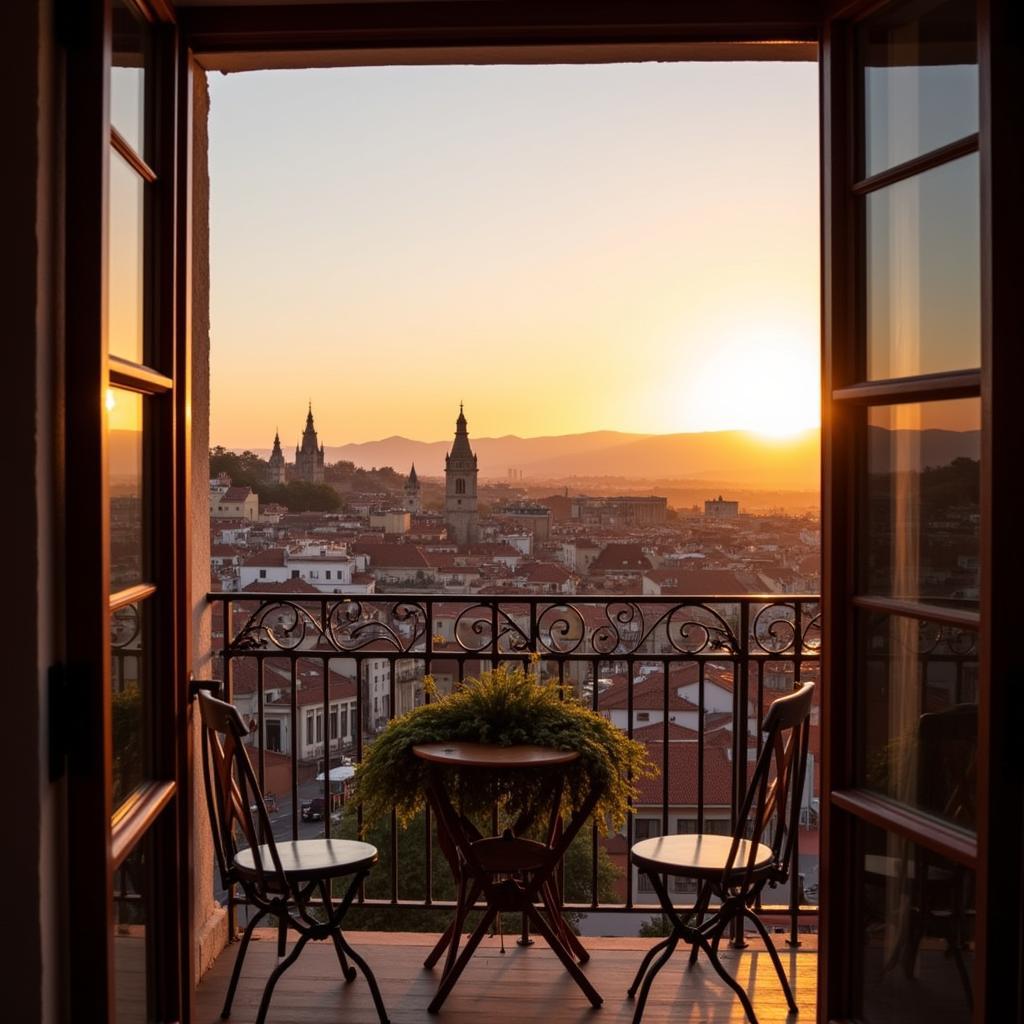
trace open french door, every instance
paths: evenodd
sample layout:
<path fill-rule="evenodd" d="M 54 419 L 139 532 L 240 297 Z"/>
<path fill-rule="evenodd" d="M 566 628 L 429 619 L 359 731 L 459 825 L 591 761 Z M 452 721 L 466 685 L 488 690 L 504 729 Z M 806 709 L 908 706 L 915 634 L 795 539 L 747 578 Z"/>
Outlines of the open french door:
<path fill-rule="evenodd" d="M 177 1021 L 186 1014 L 185 907 L 181 864 L 187 818 L 182 809 L 183 736 L 179 479 L 183 446 L 176 306 L 176 35 L 174 26 L 139 0 L 91 0 L 63 5 L 60 29 L 66 62 L 66 296 L 64 387 L 65 662 L 55 681 L 55 720 L 62 723 L 67 762 L 61 765 L 55 736 L 55 771 L 67 770 L 67 907 L 70 1018 L 75 1021 Z"/>
<path fill-rule="evenodd" d="M 1019 38 L 1009 33 L 1010 5 L 999 0 L 875 0 L 869 3 L 835 3 L 822 40 L 823 261 L 823 489 L 825 648 L 822 909 L 819 1019 L 902 1023 L 1019 1019 L 1022 792 L 1017 750 L 1021 707 L 1019 622 L 1013 623 L 1013 596 L 1020 579 L 1022 536 L 1010 510 L 1020 502 L 1020 460 L 1024 436 L 1018 409 L 1022 365 L 1019 282 L 1014 296 L 1006 270 L 1019 260 L 1020 203 L 1006 175 L 1021 171 Z"/>

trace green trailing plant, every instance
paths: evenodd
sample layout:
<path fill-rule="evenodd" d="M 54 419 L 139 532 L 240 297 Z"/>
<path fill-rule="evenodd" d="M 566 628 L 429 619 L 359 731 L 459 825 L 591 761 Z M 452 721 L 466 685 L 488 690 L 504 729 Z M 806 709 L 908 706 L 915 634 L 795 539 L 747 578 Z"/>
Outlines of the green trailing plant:
<path fill-rule="evenodd" d="M 468 817 L 488 817 L 496 804 L 504 818 L 513 819 L 526 807 L 534 807 L 549 786 L 553 773 L 564 778 L 562 813 L 578 809 L 594 786 L 599 796 L 593 817 L 605 835 L 624 827 L 637 780 L 657 774 L 643 746 L 578 700 L 555 681 L 536 679 L 533 667 L 502 665 L 460 685 L 455 691 L 394 719 L 366 750 L 355 774 L 353 807 L 362 807 L 365 828 L 390 816 L 393 810 L 404 827 L 425 805 L 426 764 L 412 753 L 416 745 L 435 742 L 468 741 L 503 745 L 532 744 L 579 753 L 577 760 L 552 769 L 449 771 L 446 783 L 456 805 Z"/>

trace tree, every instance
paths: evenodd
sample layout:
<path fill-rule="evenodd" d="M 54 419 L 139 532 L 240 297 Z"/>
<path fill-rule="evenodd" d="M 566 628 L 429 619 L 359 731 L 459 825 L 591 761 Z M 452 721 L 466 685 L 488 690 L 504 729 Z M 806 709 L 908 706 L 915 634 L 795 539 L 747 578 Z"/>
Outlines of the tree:
<path fill-rule="evenodd" d="M 330 486 L 302 481 L 293 481 L 283 485 L 271 485 L 264 483 L 255 488 L 263 504 L 273 503 L 282 505 L 292 512 L 317 511 L 335 511 L 341 507 L 341 499 L 337 492 Z"/>
<path fill-rule="evenodd" d="M 231 479 L 233 484 L 239 486 L 248 486 L 258 493 L 266 481 L 267 463 L 257 454 L 247 450 L 240 454 L 228 450 L 221 446 L 216 446 L 210 450 L 210 477 L 215 477 L 221 473 L 226 473 Z"/>

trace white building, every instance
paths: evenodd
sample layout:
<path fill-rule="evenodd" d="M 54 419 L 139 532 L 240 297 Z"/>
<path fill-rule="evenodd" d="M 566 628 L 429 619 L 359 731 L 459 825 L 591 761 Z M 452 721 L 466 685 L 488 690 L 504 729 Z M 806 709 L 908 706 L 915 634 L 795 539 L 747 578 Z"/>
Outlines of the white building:
<path fill-rule="evenodd" d="M 309 543 L 290 548 L 271 548 L 249 555 L 239 568 L 239 587 L 244 590 L 247 586 L 300 580 L 325 593 L 362 595 L 375 593 L 375 581 L 366 571 L 366 560 L 364 556 L 349 554 L 345 546 Z"/>

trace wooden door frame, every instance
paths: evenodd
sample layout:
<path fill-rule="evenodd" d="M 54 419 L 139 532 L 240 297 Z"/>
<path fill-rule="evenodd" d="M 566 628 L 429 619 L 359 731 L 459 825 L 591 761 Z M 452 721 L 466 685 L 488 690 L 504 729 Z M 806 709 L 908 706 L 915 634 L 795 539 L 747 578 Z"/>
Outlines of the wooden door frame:
<path fill-rule="evenodd" d="M 59 416 L 65 449 L 59 472 L 63 482 L 65 591 L 63 597 L 64 683 L 55 688 L 55 721 L 64 721 L 65 761 L 53 752 L 54 771 L 67 770 L 67 896 L 63 922 L 68 930 L 68 1014 L 71 1020 L 112 1020 L 115 994 L 113 876 L 118 861 L 144 834 L 154 837 L 147 877 L 162 880 L 148 895 L 152 916 L 146 924 L 150 1004 L 160 1019 L 177 1020 L 186 1016 L 192 985 L 186 872 L 192 825 L 187 796 L 188 751 L 184 732 L 188 625 L 187 534 L 182 538 L 180 524 L 189 522 L 188 489 L 179 484 L 182 445 L 188 440 L 188 388 L 174 389 L 181 357 L 179 206 L 178 32 L 169 6 L 159 0 L 128 0 L 152 31 L 152 100 L 146 117 L 159 184 L 150 197 L 152 234 L 144 243 L 149 369 L 108 356 L 107 271 L 110 161 L 111 157 L 110 78 L 113 27 L 110 0 L 74 0 L 63 5 L 57 28 L 65 59 L 65 178 L 63 396 Z M 112 385 L 147 395 L 146 466 L 156 470 L 145 482 L 146 536 L 156 529 L 167 543 L 150 544 L 152 578 L 160 583 L 145 609 L 159 617 L 145 656 L 156 670 L 150 678 L 147 744 L 151 753 L 153 783 L 143 787 L 119 825 L 112 829 L 110 527 L 105 391 Z"/>
<path fill-rule="evenodd" d="M 1016 0 L 979 0 L 979 34 L 982 281 L 982 403 L 981 668 L 978 695 L 988 712 L 979 716 L 978 900 L 985 913 L 977 935 L 976 1020 L 1024 1018 L 1022 922 L 1024 918 L 1024 842 L 1024 773 L 1020 769 L 1020 724 L 1024 719 L 1024 654 L 1019 643 L 1020 613 L 1010 595 L 1019 592 L 1024 566 L 1019 513 L 1024 497 L 1019 455 L 1024 449 L 1024 419 L 1020 414 L 1020 389 L 1024 374 L 1024 310 L 1019 297 L 1024 274 L 1024 205 L 1019 194 L 1024 175 L 1024 105 L 1021 101 L 1021 69 L 1024 65 L 1024 14 Z"/>
<path fill-rule="evenodd" d="M 90 1007 L 99 1021 L 110 1017 L 113 986 L 113 873 L 110 843 L 112 764 L 103 740 L 111 734 L 109 644 L 109 531 L 106 436 L 103 405 L 108 369 L 107 356 L 106 259 L 110 132 L 108 71 L 111 47 L 108 3 L 84 3 L 67 7 L 68 23 L 64 25 L 66 62 L 66 177 L 64 374 L 63 435 L 73 434 L 76 457 L 64 460 L 65 536 L 73 530 L 89 543 L 65 542 L 65 612 L 63 621 L 68 718 L 76 724 L 67 741 L 67 848 L 74 851 L 74 874 L 70 863 L 65 927 L 70 933 L 77 921 L 96 928 L 88 937 L 89 958 L 75 953 L 73 940 L 69 966 L 69 1012 L 77 1020 L 76 1005 Z M 106 696 L 98 705 L 94 697 L 98 690 Z"/>
<path fill-rule="evenodd" d="M 973 1020 L 1020 1019 L 1023 1009 L 1019 980 L 1024 962 L 1020 928 L 1024 915 L 1024 883 L 1020 868 L 1024 845 L 1024 777 L 1016 770 L 1019 722 L 1024 720 L 1024 659 L 1017 639 L 1020 618 L 1008 597 L 1019 584 L 1024 561 L 1017 522 L 1024 492 L 1018 453 L 1024 449 L 1024 423 L 1017 408 L 1024 371 L 1024 314 L 1018 297 L 1024 270 L 1019 239 L 1024 236 L 1024 207 L 1019 198 L 1019 182 L 1024 179 L 1024 118 L 1020 103 L 1021 19 L 1011 0 L 979 0 L 978 11 L 979 132 L 981 224 L 981 396 L 982 418 L 980 563 L 981 567 L 977 830 L 975 852 L 977 916 Z M 884 0 L 833 0 L 827 6 L 822 38 L 822 417 L 822 495 L 824 640 L 829 652 L 823 664 L 823 715 L 827 723 L 822 762 L 822 857 L 819 953 L 819 1022 L 845 1019 L 854 1003 L 856 983 L 848 922 L 853 921 L 853 816 L 835 808 L 830 794 L 854 785 L 854 718 L 846 684 L 855 677 L 850 601 L 856 589 L 853 563 L 855 457 L 850 406 L 832 401 L 832 392 L 858 380 L 857 219 L 851 191 L 856 129 L 854 63 L 851 41 L 853 21 L 885 5 Z"/>

